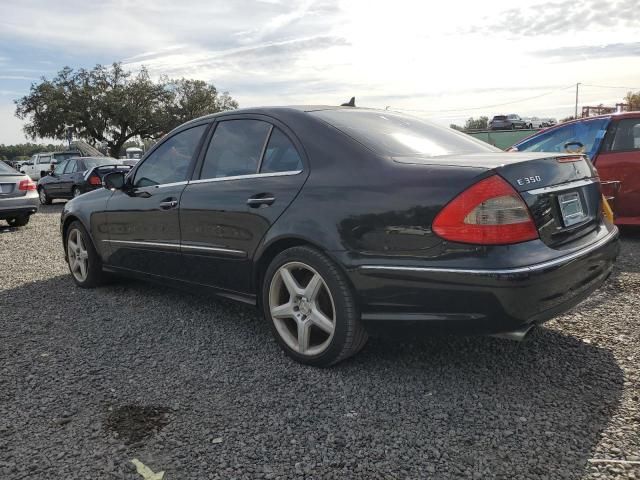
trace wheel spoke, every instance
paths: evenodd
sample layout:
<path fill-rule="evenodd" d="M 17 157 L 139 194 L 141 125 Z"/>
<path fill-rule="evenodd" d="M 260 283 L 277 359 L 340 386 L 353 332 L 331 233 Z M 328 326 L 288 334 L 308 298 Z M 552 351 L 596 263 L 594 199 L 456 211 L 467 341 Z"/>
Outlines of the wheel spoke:
<path fill-rule="evenodd" d="M 69 238 L 68 243 L 68 247 L 74 251 L 77 249 L 77 244 Z"/>
<path fill-rule="evenodd" d="M 315 301 L 323 285 L 322 279 L 320 275 L 315 273 L 305 288 L 304 292 L 304 296 L 310 301 Z"/>
<path fill-rule="evenodd" d="M 282 279 L 284 284 L 288 291 L 291 297 L 298 295 L 303 295 L 304 291 L 299 285 L 295 278 L 293 276 L 288 268 L 284 267 L 279 270 L 279 273 Z"/>
<path fill-rule="evenodd" d="M 86 262 L 81 260 L 78 260 L 79 270 L 80 268 L 80 274 L 82 278 L 82 279 L 86 278 L 87 270 L 86 266 Z"/>
<path fill-rule="evenodd" d="M 275 318 L 293 318 L 294 314 L 292 305 L 290 301 L 284 304 L 271 308 L 271 315 Z"/>
<path fill-rule="evenodd" d="M 297 326 L 298 326 L 298 348 L 300 353 L 304 353 L 308 350 L 310 341 L 311 323 L 309 322 L 299 322 Z"/>
<path fill-rule="evenodd" d="M 315 325 L 326 333 L 331 334 L 334 330 L 334 325 L 332 321 L 322 312 L 315 306 L 312 310 L 310 317 L 310 321 Z"/>

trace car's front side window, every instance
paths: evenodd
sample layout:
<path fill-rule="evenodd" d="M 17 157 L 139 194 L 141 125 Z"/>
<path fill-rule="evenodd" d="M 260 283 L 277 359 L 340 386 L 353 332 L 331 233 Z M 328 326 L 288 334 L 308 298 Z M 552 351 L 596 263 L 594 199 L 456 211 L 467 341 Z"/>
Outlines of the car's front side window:
<path fill-rule="evenodd" d="M 64 173 L 67 174 L 72 173 L 76 171 L 77 163 L 75 160 L 68 160 L 70 161 L 66 162 L 66 166 L 64 169 Z"/>
<path fill-rule="evenodd" d="M 56 175 L 60 175 L 63 173 L 68 162 L 69 161 L 65 161 L 55 166 L 57 167 L 54 168 L 54 174 Z"/>
<path fill-rule="evenodd" d="M 271 125 L 265 121 L 246 119 L 239 120 L 228 120 L 220 122 L 217 126 L 208 148 L 202 168 L 200 178 L 204 179 L 219 178 L 244 175 L 257 173 L 259 164 L 268 135 L 271 129 Z"/>
<path fill-rule="evenodd" d="M 618 152 L 636 150 L 640 150 L 640 119 L 636 118 L 637 119 L 627 119 L 621 120 L 617 123 L 614 136 L 609 151 L 614 152 Z"/>
<path fill-rule="evenodd" d="M 49 156 L 41 156 L 38 160 L 38 164 L 49 164 L 51 161 L 51 157 Z"/>
<path fill-rule="evenodd" d="M 139 167 L 135 175 L 134 186 L 142 187 L 180 182 L 186 180 L 189 166 L 198 146 L 200 140 L 208 125 L 204 124 L 180 132 L 163 142 Z"/>

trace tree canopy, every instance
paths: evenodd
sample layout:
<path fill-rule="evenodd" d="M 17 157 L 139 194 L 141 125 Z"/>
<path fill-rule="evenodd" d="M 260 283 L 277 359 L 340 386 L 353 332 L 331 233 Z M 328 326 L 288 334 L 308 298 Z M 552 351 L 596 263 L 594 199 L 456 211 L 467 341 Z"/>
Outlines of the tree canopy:
<path fill-rule="evenodd" d="M 455 124 L 451 124 L 450 127 L 457 130 L 461 131 L 476 130 L 484 130 L 488 128 L 488 117 L 482 116 L 477 119 L 470 117 L 465 124 L 463 128 Z"/>
<path fill-rule="evenodd" d="M 219 93 L 215 87 L 201 80 L 161 78 L 153 82 L 145 68 L 135 74 L 124 70 L 120 63 L 109 66 L 96 65 L 92 70 L 64 68 L 51 81 L 44 78 L 37 84 L 32 84 L 29 94 L 15 101 L 17 117 L 27 121 L 23 132 L 32 139 L 40 137 L 65 140 L 70 132 L 74 137 L 95 144 L 99 142 L 107 145 L 110 155 L 117 157 L 124 144 L 132 138 L 157 139 L 184 122 L 203 115 L 237 108 L 238 104 L 227 92 Z"/>

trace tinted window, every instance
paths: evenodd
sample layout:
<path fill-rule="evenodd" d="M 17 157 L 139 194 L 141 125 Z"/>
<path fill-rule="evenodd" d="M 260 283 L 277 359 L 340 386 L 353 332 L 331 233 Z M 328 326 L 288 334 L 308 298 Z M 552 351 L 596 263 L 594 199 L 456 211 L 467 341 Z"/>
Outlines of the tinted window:
<path fill-rule="evenodd" d="M 208 149 L 201 172 L 201 179 L 225 177 L 257 173 L 258 166 L 267 137 L 271 127 L 268 123 L 256 120 L 232 120 L 220 122 L 217 126 Z"/>
<path fill-rule="evenodd" d="M 81 156 L 80 152 L 64 152 L 60 153 L 54 153 L 53 156 L 58 162 L 69 159 L 69 158 Z"/>
<path fill-rule="evenodd" d="M 461 153 L 499 152 L 497 148 L 449 128 L 439 126 L 428 121 L 405 115 L 389 112 L 337 109 L 311 112 L 310 114 L 320 118 L 371 149 L 380 154 L 390 156 L 408 156 L 419 155 L 427 157 Z"/>
<path fill-rule="evenodd" d="M 624 119 L 617 123 L 610 150 L 611 152 L 622 151 L 636 150 L 640 149 L 640 119 Z"/>
<path fill-rule="evenodd" d="M 274 128 L 268 142 L 262 162 L 260 170 L 261 173 L 281 172 L 302 170 L 302 162 L 301 158 L 293 144 L 283 132 L 276 128 Z"/>
<path fill-rule="evenodd" d="M 55 174 L 57 175 L 61 175 L 63 172 L 68 162 L 67 161 L 63 161 L 55 166 L 54 171 Z"/>
<path fill-rule="evenodd" d="M 206 129 L 206 125 L 200 125 L 176 134 L 162 143 L 140 166 L 135 175 L 135 186 L 141 187 L 178 182 L 186 180 L 189 165 L 202 135 Z"/>
<path fill-rule="evenodd" d="M 11 167 L 5 163 L 1 161 L 0 162 L 0 174 L 4 174 L 8 173 L 10 174 L 14 173 L 17 173 L 16 170 Z"/>
<path fill-rule="evenodd" d="M 503 115 L 497 115 L 499 116 L 494 116 L 493 119 L 496 120 L 504 120 L 507 118 Z"/>
<path fill-rule="evenodd" d="M 103 158 L 83 158 L 83 161 L 87 170 L 88 170 L 97 166 L 108 165 L 121 165 L 124 163 L 120 160 L 109 157 L 105 157 Z"/>
<path fill-rule="evenodd" d="M 567 124 L 532 137 L 519 144 L 516 145 L 518 151 L 541 152 L 552 152 L 565 153 L 576 149 L 577 145 L 566 145 L 572 142 L 580 142 L 583 146 L 583 153 L 587 154 L 592 158 L 600 144 L 605 134 L 609 118 L 600 119 L 596 119 Z"/>
<path fill-rule="evenodd" d="M 65 168 L 64 169 L 64 173 L 66 174 L 73 173 L 77 171 L 77 161 L 75 160 L 72 160 L 68 161 Z"/>

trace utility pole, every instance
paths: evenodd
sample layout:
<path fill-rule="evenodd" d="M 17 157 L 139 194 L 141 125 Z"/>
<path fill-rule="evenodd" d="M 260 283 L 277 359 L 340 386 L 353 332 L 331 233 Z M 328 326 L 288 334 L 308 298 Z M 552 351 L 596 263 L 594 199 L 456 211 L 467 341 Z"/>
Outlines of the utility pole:
<path fill-rule="evenodd" d="M 575 105 L 575 109 L 574 118 L 577 119 L 578 117 L 578 102 L 579 88 L 580 82 L 576 83 L 576 90 Z"/>

